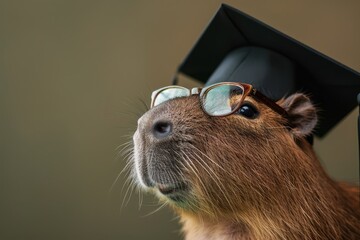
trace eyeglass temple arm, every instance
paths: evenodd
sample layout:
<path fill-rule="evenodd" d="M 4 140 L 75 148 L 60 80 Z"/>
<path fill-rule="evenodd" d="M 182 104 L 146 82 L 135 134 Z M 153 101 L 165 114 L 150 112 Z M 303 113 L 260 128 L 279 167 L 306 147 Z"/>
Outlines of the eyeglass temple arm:
<path fill-rule="evenodd" d="M 265 104 L 279 114 L 286 118 L 288 117 L 288 114 L 286 110 L 281 107 L 273 101 L 264 95 L 260 92 L 255 89 L 252 89 L 252 94 L 255 98 L 259 100 Z"/>

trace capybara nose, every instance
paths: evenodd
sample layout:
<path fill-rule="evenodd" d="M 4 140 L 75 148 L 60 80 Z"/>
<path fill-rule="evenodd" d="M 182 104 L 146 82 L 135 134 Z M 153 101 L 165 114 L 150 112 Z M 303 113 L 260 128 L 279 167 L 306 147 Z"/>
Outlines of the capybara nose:
<path fill-rule="evenodd" d="M 168 137 L 172 132 L 172 124 L 170 121 L 158 120 L 160 121 L 156 121 L 153 125 L 152 132 L 154 136 L 158 139 L 162 139 Z"/>

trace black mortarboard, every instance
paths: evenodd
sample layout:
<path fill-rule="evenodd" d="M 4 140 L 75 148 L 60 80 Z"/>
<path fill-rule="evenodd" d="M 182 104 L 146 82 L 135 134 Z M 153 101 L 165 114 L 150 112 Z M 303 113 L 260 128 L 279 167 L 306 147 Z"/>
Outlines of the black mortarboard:
<path fill-rule="evenodd" d="M 194 47 L 179 68 L 179 72 L 208 84 L 225 81 L 250 83 L 269 97 L 275 100 L 295 92 L 303 92 L 309 94 L 312 100 L 320 110 L 320 122 L 315 134 L 319 136 L 323 136 L 357 105 L 357 95 L 360 91 L 360 74 L 337 62 L 309 47 L 236 9 L 223 4 Z"/>

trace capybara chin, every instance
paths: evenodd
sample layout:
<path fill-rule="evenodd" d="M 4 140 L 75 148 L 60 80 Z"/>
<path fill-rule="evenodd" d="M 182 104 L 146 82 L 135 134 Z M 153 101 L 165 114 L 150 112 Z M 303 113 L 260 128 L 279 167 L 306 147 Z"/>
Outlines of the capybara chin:
<path fill-rule="evenodd" d="M 256 115 L 245 115 L 240 112 L 224 117 L 212 117 L 204 113 L 200 105 L 198 96 L 183 97 L 167 101 L 149 110 L 138 120 L 138 128 L 134 135 L 134 174 L 137 182 L 147 191 L 154 192 L 164 201 L 168 202 L 179 215 L 183 226 L 183 231 L 187 240 L 236 239 L 259 239 L 263 240 L 282 239 L 333 239 L 360 240 L 360 213 L 359 188 L 335 182 L 325 172 L 306 138 L 316 126 L 317 121 L 316 110 L 305 95 L 298 93 L 276 102 L 288 112 L 289 116 L 285 118 L 260 102 L 251 97 L 245 97 L 244 106 L 254 111 Z"/>

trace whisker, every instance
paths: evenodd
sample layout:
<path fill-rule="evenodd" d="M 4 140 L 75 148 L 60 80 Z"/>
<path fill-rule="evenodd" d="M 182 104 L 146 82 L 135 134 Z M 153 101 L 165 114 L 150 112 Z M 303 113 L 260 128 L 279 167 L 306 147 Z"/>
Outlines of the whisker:
<path fill-rule="evenodd" d="M 145 108 L 145 111 L 148 111 L 150 109 L 150 105 L 149 107 L 146 102 L 142 99 L 140 98 L 137 99 L 142 103 L 142 104 Z"/>
<path fill-rule="evenodd" d="M 137 110 L 137 108 L 135 107 L 139 107 L 138 103 L 140 102 L 140 106 L 143 107 L 144 107 L 144 101 L 140 98 L 137 98 L 136 101 L 132 101 L 131 99 L 123 100 L 122 105 L 128 109 Z M 138 110 L 138 112 L 131 111 L 131 113 L 137 115 L 135 116 L 139 117 L 144 114 L 143 113 L 148 110 L 147 106 L 144 111 L 144 109 L 140 110 Z M 145 105 L 146 107 L 146 103 Z"/>
<path fill-rule="evenodd" d="M 205 157 L 219 168 L 224 171 L 226 170 L 221 166 L 208 156 L 199 149 L 196 147 L 192 145 L 193 149 L 197 150 L 197 151 Z"/>
<path fill-rule="evenodd" d="M 131 156 L 132 157 L 134 153 L 134 149 L 133 147 L 129 147 L 126 151 L 123 152 L 123 154 L 119 155 L 118 158 L 122 157 L 126 160 L 131 160 Z"/>
<path fill-rule="evenodd" d="M 125 177 L 126 179 L 120 191 L 120 193 L 124 193 L 123 192 L 126 186 L 129 186 L 131 181 L 132 181 L 131 177 L 129 176 L 131 176 L 131 172 L 128 172 L 126 176 Z"/>
<path fill-rule="evenodd" d="M 212 180 L 214 180 L 213 182 L 215 183 L 219 190 L 223 195 L 223 196 L 231 208 L 232 208 L 232 206 L 231 202 L 225 193 L 223 189 L 225 188 L 222 183 L 222 182 L 219 177 L 217 173 L 216 174 L 207 163 L 195 153 L 195 156 L 196 154 L 197 158 L 193 158 L 197 161 L 198 161 L 201 166 L 203 166 L 204 170 L 209 174 L 209 176 L 217 178 Z"/>
<path fill-rule="evenodd" d="M 137 185 L 133 182 L 130 184 L 132 185 L 130 193 L 126 202 L 124 206 L 127 206 L 131 198 L 134 191 L 137 187 Z"/>
<path fill-rule="evenodd" d="M 197 158 L 194 158 L 203 168 L 209 175 L 212 179 L 213 177 L 214 182 L 220 191 L 232 210 L 235 211 L 233 205 L 227 196 L 224 191 L 225 187 L 222 182 L 217 173 L 209 166 L 207 162 L 204 161 L 198 154 L 194 153 L 194 156 L 195 154 Z M 225 171 L 225 169 L 209 157 L 199 149 L 194 146 L 192 147 L 195 149 L 204 156 L 210 161 L 220 168 L 221 170 Z M 236 194 L 233 189 L 230 190 L 233 192 L 235 196 Z M 214 178 L 215 176 L 216 180 Z"/>
<path fill-rule="evenodd" d="M 131 180 L 130 185 L 129 183 L 125 194 L 121 205 L 121 209 L 128 204 L 128 200 L 130 197 L 131 199 L 131 193 L 135 187 L 133 182 Z M 129 189 L 130 191 L 129 198 L 128 197 Z"/>
<path fill-rule="evenodd" d="M 127 141 L 121 144 L 115 148 L 116 151 L 119 150 L 119 149 L 124 147 L 125 145 L 125 147 L 131 144 L 132 144 L 132 140 L 128 140 L 130 141 Z"/>
<path fill-rule="evenodd" d="M 184 161 L 192 171 L 194 173 L 200 184 L 202 186 L 205 193 L 208 197 L 211 197 L 208 191 L 207 192 L 207 187 L 205 187 L 205 185 L 202 180 L 200 176 L 198 175 L 200 174 L 196 167 L 192 162 L 188 156 L 184 151 L 181 151 L 181 152 L 187 160 L 188 161 Z M 211 215 L 212 213 L 205 209 L 201 209 L 204 211 L 210 214 Z M 179 163 L 186 169 L 184 165 L 180 162 Z"/>
<path fill-rule="evenodd" d="M 129 117 L 128 120 L 132 120 L 129 118 L 139 118 L 144 114 L 128 110 L 125 112 L 116 112 L 116 114 L 118 114 L 122 116 L 122 117 L 127 116 L 125 117 Z M 118 117 L 120 117 L 119 115 Z"/>
<path fill-rule="evenodd" d="M 159 206 L 161 207 L 159 207 L 153 211 L 141 217 L 147 217 L 152 215 L 159 211 L 167 205 L 169 204 L 166 202 L 165 202 L 161 205 Z"/>
<path fill-rule="evenodd" d="M 139 205 L 138 210 L 140 210 L 142 206 L 143 200 L 143 196 L 141 188 L 138 188 L 138 189 L 139 203 L 138 201 Z"/>
<path fill-rule="evenodd" d="M 134 163 L 132 161 L 128 161 L 122 171 L 118 174 L 116 178 L 112 184 L 109 190 L 109 192 L 111 192 L 116 184 L 120 177 L 124 172 L 129 170 L 130 166 Z"/>

